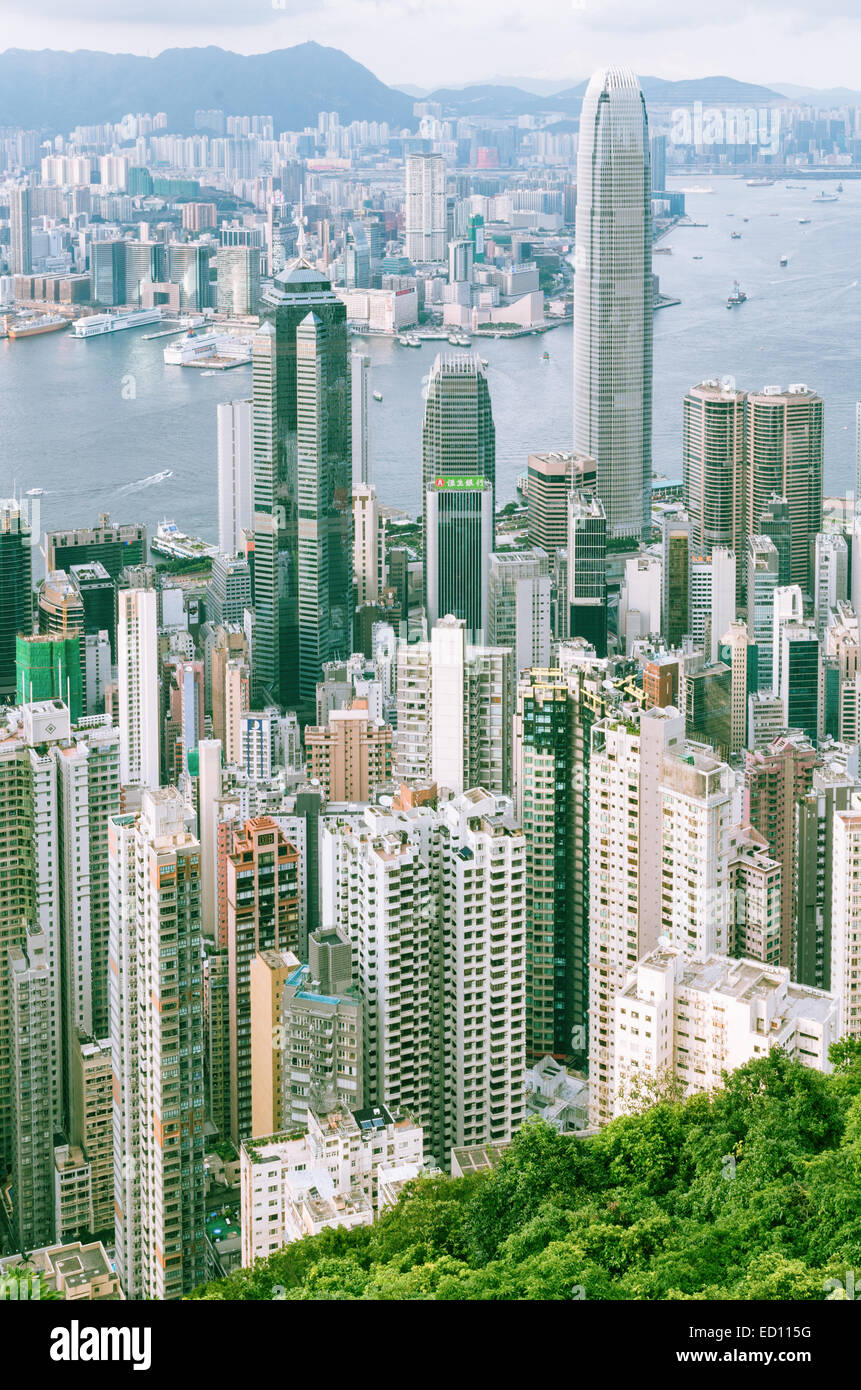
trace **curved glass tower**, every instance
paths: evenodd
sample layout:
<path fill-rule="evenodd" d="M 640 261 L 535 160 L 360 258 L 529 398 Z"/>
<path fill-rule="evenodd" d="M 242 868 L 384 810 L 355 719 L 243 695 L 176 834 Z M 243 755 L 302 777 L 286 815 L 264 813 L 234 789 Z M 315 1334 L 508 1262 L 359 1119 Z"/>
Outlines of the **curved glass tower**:
<path fill-rule="evenodd" d="M 597 461 L 597 493 L 605 506 L 608 540 L 644 536 L 649 528 L 651 476 L 651 404 L 653 300 L 649 141 L 645 102 L 636 76 L 628 69 L 612 67 L 592 75 L 581 109 L 577 175 L 574 305 L 574 448 Z"/>

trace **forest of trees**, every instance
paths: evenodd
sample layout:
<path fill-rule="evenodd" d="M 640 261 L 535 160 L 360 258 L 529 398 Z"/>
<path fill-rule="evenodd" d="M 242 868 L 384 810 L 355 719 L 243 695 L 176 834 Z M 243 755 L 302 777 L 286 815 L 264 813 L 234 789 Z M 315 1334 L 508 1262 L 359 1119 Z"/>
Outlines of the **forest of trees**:
<path fill-rule="evenodd" d="M 849 1270 L 861 1270 L 861 1042 L 843 1042 L 832 1048 L 833 1073 L 827 1076 L 796 1063 L 777 1050 L 727 1076 L 723 1091 L 681 1100 L 667 1084 L 641 1100 L 642 1108 L 585 1140 L 561 1135 L 542 1121 L 525 1124 L 493 1171 L 462 1179 L 423 1178 L 407 1186 L 396 1206 L 371 1227 L 326 1232 L 288 1245 L 264 1261 L 199 1288 L 191 1297 L 210 1300 L 325 1299 L 396 1300 L 552 1300 L 805 1299 L 838 1298 Z"/>

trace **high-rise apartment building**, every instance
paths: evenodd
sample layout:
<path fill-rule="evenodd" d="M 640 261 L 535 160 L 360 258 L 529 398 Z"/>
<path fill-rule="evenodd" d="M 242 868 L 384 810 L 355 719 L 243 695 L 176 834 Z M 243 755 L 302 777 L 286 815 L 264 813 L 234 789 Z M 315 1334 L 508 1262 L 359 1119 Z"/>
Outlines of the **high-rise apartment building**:
<path fill-rule="evenodd" d="M 120 589 L 118 595 L 118 698 L 120 741 L 120 780 L 123 785 L 156 788 L 160 784 L 159 687 L 157 628 L 158 624 L 158 596 L 151 571 L 141 568 L 130 572 L 131 587 Z"/>
<path fill-rule="evenodd" d="M 549 555 L 539 547 L 528 549 L 497 552 L 490 557 L 488 600 L 488 641 L 491 646 L 510 647 L 513 653 L 513 677 L 528 667 L 547 668 L 550 658 L 551 626 L 551 584 Z"/>
<path fill-rule="evenodd" d="M 861 866 L 861 796 L 854 792 L 846 808 L 834 813 L 833 842 L 830 957 L 830 989 L 839 1002 L 841 1036 L 857 1039 L 861 1036 L 861 905 L 857 888 Z"/>
<path fill-rule="evenodd" d="M 12 188 L 9 196 L 10 210 L 10 273 L 28 275 L 32 268 L 31 205 L 31 188 L 25 185 L 17 185 Z"/>
<path fill-rule="evenodd" d="M 574 306 L 574 448 L 597 459 L 597 491 L 606 511 L 608 540 L 645 537 L 650 518 L 653 306 L 651 203 L 648 124 L 644 99 L 635 74 L 626 68 L 612 67 L 593 74 L 583 100 L 580 120 Z"/>
<path fill-rule="evenodd" d="M 794 958 L 795 913 L 794 882 L 796 843 L 796 805 L 810 792 L 816 756 L 813 746 L 805 736 L 795 731 L 776 739 L 765 751 L 747 751 L 745 763 L 744 819 L 764 836 L 771 856 L 780 863 L 782 872 L 781 945 L 780 964 L 792 968 Z"/>
<path fill-rule="evenodd" d="M 828 623 L 830 611 L 837 607 L 838 602 L 847 600 L 849 596 L 848 585 L 848 549 L 845 537 L 838 533 L 818 533 L 814 539 L 813 584 L 814 611 L 817 633 L 821 641 Z"/>
<path fill-rule="evenodd" d="M 111 1042 L 113 1059 L 115 1240 L 118 1271 L 128 1298 L 175 1299 L 192 1290 L 205 1277 L 203 1012 L 202 1007 L 200 905 L 200 843 L 189 830 L 195 815 L 173 787 L 143 790 L 140 814 L 115 816 L 110 825 L 111 929 Z"/>
<path fill-rule="evenodd" d="M 10 946 L 3 968 L 9 979 L 7 1027 L 10 1041 L 12 1117 L 13 1121 L 11 1162 L 15 1237 L 21 1251 L 51 1243 L 54 1233 L 52 1166 L 55 1113 L 52 1074 L 59 1071 L 56 1040 L 51 1028 L 56 1009 L 52 996 L 55 983 L 45 933 L 34 922 L 27 926 L 21 944 Z"/>
<path fill-rule="evenodd" d="M 757 649 L 758 689 L 777 693 L 774 646 L 774 628 L 775 594 L 779 584 L 779 556 L 773 541 L 765 535 L 753 534 L 748 537 L 746 569 L 747 619 L 750 636 Z"/>
<path fill-rule="evenodd" d="M 353 518 L 353 570 L 356 603 L 360 606 L 366 603 L 377 603 L 386 584 L 385 520 L 382 513 L 375 486 L 367 482 L 354 482 L 352 496 Z"/>
<path fill-rule="evenodd" d="M 445 262 L 447 245 L 446 224 L 445 161 L 441 154 L 416 154 L 408 154 L 406 161 L 405 214 L 405 253 L 413 263 Z"/>
<path fill-rule="evenodd" d="M 327 726 L 306 726 L 305 745 L 309 777 L 320 783 L 326 800 L 338 802 L 366 802 L 374 800 L 378 790 L 390 780 L 392 771 L 392 728 L 383 721 L 370 717 L 367 699 L 355 699 L 347 709 L 330 711 Z"/>

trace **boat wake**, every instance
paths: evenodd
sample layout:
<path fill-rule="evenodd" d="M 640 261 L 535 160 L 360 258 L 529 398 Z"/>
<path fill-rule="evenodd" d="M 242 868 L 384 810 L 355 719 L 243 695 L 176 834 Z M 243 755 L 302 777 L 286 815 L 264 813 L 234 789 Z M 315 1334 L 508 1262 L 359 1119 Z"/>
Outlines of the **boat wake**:
<path fill-rule="evenodd" d="M 135 492 L 159 483 L 173 475 L 173 470 L 165 470 L 125 485 L 118 490 L 122 493 Z"/>

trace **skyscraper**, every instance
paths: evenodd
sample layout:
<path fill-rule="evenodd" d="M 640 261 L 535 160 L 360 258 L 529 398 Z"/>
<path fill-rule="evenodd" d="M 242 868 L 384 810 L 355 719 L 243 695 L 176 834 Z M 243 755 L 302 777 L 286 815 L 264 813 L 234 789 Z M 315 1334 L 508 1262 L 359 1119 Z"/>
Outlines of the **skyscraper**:
<path fill-rule="evenodd" d="M 716 380 L 710 380 L 691 388 L 684 399 L 683 467 L 684 475 L 684 505 L 691 522 L 692 543 L 698 552 L 709 556 L 716 545 L 742 550 L 746 394 Z"/>
<path fill-rule="evenodd" d="M 261 299 L 263 323 L 253 342 L 253 400 L 255 604 L 254 699 L 259 704 L 273 698 L 293 707 L 301 700 L 312 706 L 322 661 L 349 654 L 351 646 L 351 395 L 346 310 L 327 278 L 300 258 L 280 274 Z"/>
<path fill-rule="evenodd" d="M 438 502 L 437 515 L 445 520 L 446 550 L 437 545 L 438 573 L 454 573 L 453 567 L 459 567 L 463 582 L 486 594 L 486 579 L 476 566 L 482 563 L 475 542 L 483 534 L 483 516 L 489 504 L 491 521 L 489 554 L 493 547 L 493 519 L 495 513 L 495 432 L 487 378 L 479 358 L 472 354 L 438 354 L 431 373 L 423 420 L 422 453 L 423 542 L 425 556 L 429 545 L 428 508 L 431 491 L 453 493 Z M 458 504 L 457 493 L 465 490 L 471 494 L 468 504 Z M 427 568 L 425 576 L 425 607 L 429 608 Z M 489 484 L 490 504 L 481 495 Z M 437 610 L 440 617 L 452 610 L 444 606 Z M 458 559 L 458 533 L 464 539 Z M 481 625 L 469 622 L 471 629 Z"/>
<path fill-rule="evenodd" d="M 358 483 L 370 483 L 370 378 L 371 360 L 368 355 L 360 352 L 352 352 L 351 357 L 352 433 L 352 480 L 354 489 Z"/>
<path fill-rule="evenodd" d="M 219 551 L 225 555 L 234 555 L 245 550 L 244 532 L 251 530 L 253 517 L 252 502 L 252 400 L 236 400 L 217 404 L 218 519 L 219 525 Z"/>
<path fill-rule="evenodd" d="M 789 509 L 791 560 L 791 583 L 800 585 L 804 592 L 809 592 L 812 563 L 811 540 L 822 528 L 823 400 L 805 385 L 795 384 L 784 391 L 773 385 L 748 397 L 747 483 L 745 505 L 745 524 L 748 534 L 760 532 L 763 513 L 768 510 L 774 494 L 786 499 Z"/>
<path fill-rule="evenodd" d="M 409 154 L 406 160 L 405 232 L 406 254 L 414 263 L 441 262 L 446 259 L 446 219 L 445 164 L 442 154 Z"/>
<path fill-rule="evenodd" d="M 16 639 L 19 634 L 30 634 L 32 625 L 32 556 L 30 527 L 19 504 L 12 500 L 0 501 L 0 699 L 14 697 L 16 688 Z"/>
<path fill-rule="evenodd" d="M 428 624 L 433 625 L 442 617 L 450 614 L 464 621 L 471 641 L 484 642 L 488 629 L 488 586 L 494 527 L 492 486 L 481 476 L 467 478 L 443 477 L 431 483 L 425 497 L 426 524 L 425 567 L 426 607 Z"/>
<path fill-rule="evenodd" d="M 592 75 L 581 108 L 578 159 L 578 189 L 575 240 L 574 333 L 574 447 L 597 461 L 597 492 L 606 510 L 608 539 L 645 536 L 650 517 L 653 301 L 649 142 L 645 102 L 635 75 L 628 69 L 612 67 Z"/>
<path fill-rule="evenodd" d="M 572 492 L 569 499 L 568 579 L 569 633 L 572 638 L 582 637 L 592 645 L 600 658 L 607 655 L 607 617 L 605 569 L 607 542 L 607 524 L 604 507 L 600 498 L 584 493 Z"/>
<path fill-rule="evenodd" d="M 157 597 L 152 572 L 142 568 L 128 572 L 135 586 L 119 590 L 118 655 L 118 694 L 120 741 L 120 780 L 123 785 L 157 788 L 160 783 L 158 646 L 157 641 Z"/>
<path fill-rule="evenodd" d="M 10 194 L 10 269 L 12 274 L 30 274 L 32 267 L 31 234 L 31 207 L 30 188 L 24 185 L 13 187 Z"/>
<path fill-rule="evenodd" d="M 216 255 L 217 277 L 216 301 L 218 312 L 233 316 L 251 315 L 257 313 L 259 305 L 260 281 L 260 250 L 253 246 L 223 246 L 218 248 Z"/>

